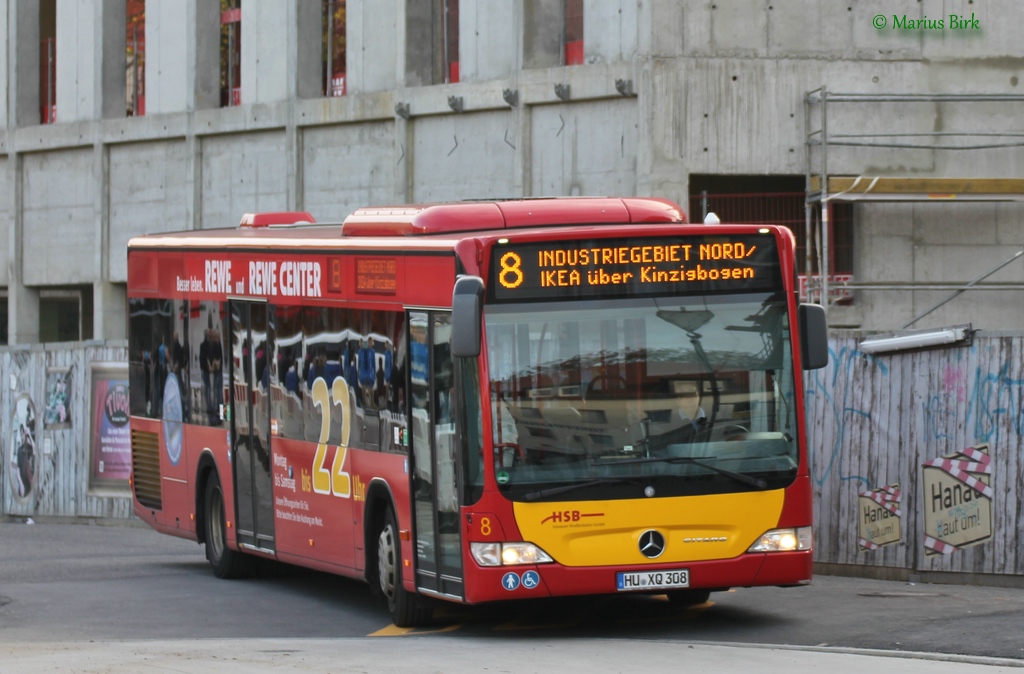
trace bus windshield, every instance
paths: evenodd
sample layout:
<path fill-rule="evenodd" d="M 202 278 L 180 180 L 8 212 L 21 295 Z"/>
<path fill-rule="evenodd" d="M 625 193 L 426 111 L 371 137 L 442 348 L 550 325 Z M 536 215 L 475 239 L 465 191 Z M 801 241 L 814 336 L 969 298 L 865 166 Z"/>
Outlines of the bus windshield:
<path fill-rule="evenodd" d="M 523 501 L 605 499 L 721 493 L 786 487 L 795 477 L 798 464 L 791 344 L 785 295 L 779 291 L 754 293 L 621 299 L 612 301 L 554 302 L 487 306 L 486 331 L 496 480 L 501 491 L 510 499 Z"/>

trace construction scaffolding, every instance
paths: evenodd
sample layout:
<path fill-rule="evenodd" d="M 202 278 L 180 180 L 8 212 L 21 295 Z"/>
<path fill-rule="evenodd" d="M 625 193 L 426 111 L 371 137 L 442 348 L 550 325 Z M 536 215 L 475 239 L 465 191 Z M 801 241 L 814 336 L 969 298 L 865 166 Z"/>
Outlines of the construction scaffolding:
<path fill-rule="evenodd" d="M 874 94 L 830 92 L 823 86 L 805 94 L 804 102 L 806 178 L 805 218 L 807 287 L 810 297 L 826 306 L 835 302 L 835 292 L 830 287 L 831 278 L 830 205 L 836 202 L 921 202 L 941 200 L 970 201 L 1024 201 L 1024 179 L 1009 178 L 911 177 L 866 175 L 862 169 L 851 169 L 849 161 L 837 176 L 830 173 L 830 148 L 855 148 L 942 152 L 965 152 L 1001 149 L 1024 148 L 1024 129 L 987 130 L 899 131 L 862 129 L 852 133 L 830 129 L 830 119 L 843 105 L 874 104 L 932 104 L 1023 103 L 1024 95 L 1012 94 Z M 966 284 L 901 284 L 897 286 L 863 283 L 850 283 L 843 286 L 844 290 L 900 289 L 913 290 L 952 290 L 953 295 L 912 320 L 907 327 L 963 292 L 976 287 L 986 278 L 1024 254 L 1024 248 L 1008 260 Z M 984 289 L 1024 289 L 1020 284 L 983 284 Z M 1020 124 L 1023 117 L 1011 108 L 1005 118 Z"/>

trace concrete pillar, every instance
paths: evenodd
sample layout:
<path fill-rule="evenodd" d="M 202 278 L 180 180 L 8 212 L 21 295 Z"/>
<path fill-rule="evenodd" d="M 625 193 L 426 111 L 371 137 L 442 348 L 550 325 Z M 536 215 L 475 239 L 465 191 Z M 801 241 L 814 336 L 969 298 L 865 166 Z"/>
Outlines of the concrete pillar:
<path fill-rule="evenodd" d="M 40 12 L 37 0 L 10 0 L 8 7 L 9 34 L 7 60 L 13 66 L 8 71 L 10 79 L 8 83 L 8 129 L 40 124 Z"/>
<path fill-rule="evenodd" d="M 57 0 L 56 25 L 56 102 L 58 119 L 63 123 L 96 119 L 95 111 L 98 74 L 96 70 L 97 62 L 93 55 L 99 50 L 96 1 Z"/>
<path fill-rule="evenodd" d="M 637 26 L 638 14 L 642 9 L 638 0 L 606 0 L 602 2 L 585 4 L 583 16 L 584 28 L 583 27 L 585 62 L 590 63 L 606 63 L 632 59 L 637 50 Z"/>
<path fill-rule="evenodd" d="M 241 46 L 241 99 L 243 104 L 264 103 L 287 99 L 289 87 L 289 33 L 295 28 L 289 20 L 289 0 L 241 0 L 242 25 Z"/>
<path fill-rule="evenodd" d="M 513 2 L 487 3 L 461 2 L 459 8 L 459 60 L 461 81 L 481 81 L 511 77 L 518 64 L 518 53 L 521 18 L 520 3 Z"/>
<path fill-rule="evenodd" d="M 7 127 L 11 131 L 18 126 L 40 125 L 40 10 L 36 0 L 11 0 L 7 6 L 8 26 L 7 62 L 14 65 L 8 71 Z M 39 292 L 22 284 L 23 202 L 22 175 L 24 159 L 9 146 L 7 192 L 10 216 L 9 220 L 7 266 L 8 308 L 8 344 L 22 344 L 38 342 L 39 332 L 38 314 L 39 306 Z"/>
<path fill-rule="evenodd" d="M 220 106 L 220 13 L 218 0 L 195 0 L 187 3 L 176 0 L 147 0 L 146 53 L 147 115 L 216 108 Z"/>
<path fill-rule="evenodd" d="M 10 91 L 9 85 L 13 80 L 12 74 L 10 73 L 8 65 L 10 61 L 8 51 L 4 49 L 0 49 L 0 91 Z M 9 36 L 14 32 L 10 30 L 11 23 L 10 22 L 11 12 L 8 1 L 0 2 L 0 34 Z M 8 124 L 8 101 L 6 97 L 0 96 L 0 124 L 5 128 Z"/>
<path fill-rule="evenodd" d="M 11 153 L 8 160 L 9 179 L 8 183 L 11 214 L 11 228 L 9 234 L 8 275 L 8 343 L 12 345 L 35 343 L 39 342 L 39 290 L 23 285 L 23 260 L 22 249 L 24 238 L 23 155 Z"/>
<path fill-rule="evenodd" d="M 347 89 L 349 93 L 360 93 L 391 90 L 404 81 L 405 46 L 404 42 L 405 0 L 346 0 Z"/>
<path fill-rule="evenodd" d="M 287 50 L 289 69 L 294 75 L 288 78 L 288 97 L 303 99 L 317 98 L 324 95 L 321 87 L 323 43 L 323 6 L 319 3 L 305 2 L 301 0 L 290 0 L 289 10 L 290 15 Z M 293 210 L 304 210 L 303 133 L 296 123 L 293 104 L 289 109 L 289 119 L 286 129 L 289 167 L 288 174 L 291 178 L 288 183 L 287 203 Z"/>
<path fill-rule="evenodd" d="M 396 115 L 394 127 L 395 146 L 395 156 L 401 158 L 396 162 L 394 182 L 396 193 L 396 203 L 409 203 L 413 201 L 415 176 L 413 156 L 414 150 L 414 124 L 409 120 Z"/>
<path fill-rule="evenodd" d="M 436 16 L 434 4 L 415 0 L 405 0 L 404 35 L 398 36 L 404 46 L 404 60 L 399 63 L 404 75 L 399 82 L 405 86 L 427 86 L 435 83 L 435 70 L 438 65 L 434 41 Z"/>
<path fill-rule="evenodd" d="M 322 97 L 321 80 L 322 74 L 322 31 L 323 9 L 320 3 L 301 0 L 290 0 L 290 11 L 294 18 L 289 23 L 289 39 L 288 50 L 290 70 L 295 75 L 288 78 L 289 96 L 305 99 Z"/>
<path fill-rule="evenodd" d="M 122 251 L 111 251 L 110 240 L 110 202 L 108 185 L 110 180 L 110 148 L 102 143 L 96 143 L 94 147 L 94 173 L 96 185 L 96 214 L 95 225 L 96 239 L 92 295 L 93 299 L 92 314 L 92 335 L 84 334 L 86 339 L 126 339 L 127 308 L 126 285 L 111 283 L 110 254 L 126 254 Z M 87 325 L 86 317 L 82 316 L 83 327 Z"/>
<path fill-rule="evenodd" d="M 117 284 L 106 281 L 96 281 L 93 285 L 93 338 L 107 340 L 127 339 L 127 296 L 125 284 Z"/>
<path fill-rule="evenodd" d="M 126 53 L 125 49 L 126 3 L 118 0 L 58 0 L 56 18 L 56 41 L 57 45 L 56 90 L 57 119 L 60 123 L 124 117 L 126 112 Z"/>
<path fill-rule="evenodd" d="M 126 116 L 127 108 L 127 46 L 126 41 L 127 19 L 127 3 L 123 0 L 99 0 L 97 10 L 101 12 L 98 23 L 100 31 L 100 47 L 92 56 L 97 62 L 95 68 L 99 75 L 95 83 L 95 98 L 99 103 L 98 116 L 103 119 L 118 119 Z"/>

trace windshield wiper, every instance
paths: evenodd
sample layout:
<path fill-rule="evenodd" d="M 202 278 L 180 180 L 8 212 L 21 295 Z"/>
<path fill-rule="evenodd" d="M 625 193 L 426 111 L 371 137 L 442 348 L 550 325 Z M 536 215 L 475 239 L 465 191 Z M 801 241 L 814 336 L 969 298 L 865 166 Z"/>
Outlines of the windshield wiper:
<path fill-rule="evenodd" d="M 606 484 L 617 484 L 634 482 L 634 479 L 606 477 L 593 480 L 586 482 L 577 483 L 530 492 L 523 495 L 522 499 L 526 501 L 533 501 L 542 498 L 568 492 L 587 487 Z"/>
<path fill-rule="evenodd" d="M 717 457 L 708 457 L 704 459 L 693 457 L 638 457 L 638 458 L 596 463 L 595 465 L 625 465 L 645 463 L 686 463 L 696 465 L 707 469 L 746 485 L 753 487 L 758 490 L 766 490 L 768 486 L 767 482 L 759 478 L 755 478 L 745 474 L 732 471 L 707 462 L 717 460 Z"/>

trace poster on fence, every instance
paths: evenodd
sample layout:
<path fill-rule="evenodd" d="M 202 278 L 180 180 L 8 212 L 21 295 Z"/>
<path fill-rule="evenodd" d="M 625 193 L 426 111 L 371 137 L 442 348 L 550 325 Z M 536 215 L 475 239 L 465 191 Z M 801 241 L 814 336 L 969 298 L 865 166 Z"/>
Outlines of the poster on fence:
<path fill-rule="evenodd" d="M 72 419 L 70 415 L 72 375 L 70 368 L 48 368 L 46 383 L 46 403 L 44 415 L 44 423 L 46 430 L 71 428 Z"/>
<path fill-rule="evenodd" d="M 858 494 L 858 544 L 862 551 L 874 550 L 902 541 L 901 513 L 900 508 L 901 498 L 900 485 L 897 483 Z"/>
<path fill-rule="evenodd" d="M 924 524 L 924 548 L 927 556 L 944 555 L 985 542 L 992 538 L 992 503 L 993 491 L 990 483 L 992 468 L 988 444 L 983 444 L 924 462 L 922 469 Z"/>
<path fill-rule="evenodd" d="M 91 437 L 90 488 L 125 488 L 131 472 L 131 447 L 129 417 L 128 384 L 127 366 L 115 363 L 107 364 L 93 363 L 91 371 Z"/>
<path fill-rule="evenodd" d="M 27 394 L 22 393 L 15 398 L 10 427 L 9 462 L 8 469 L 13 490 L 12 496 L 19 504 L 27 504 L 31 502 L 37 466 L 35 405 Z"/>

